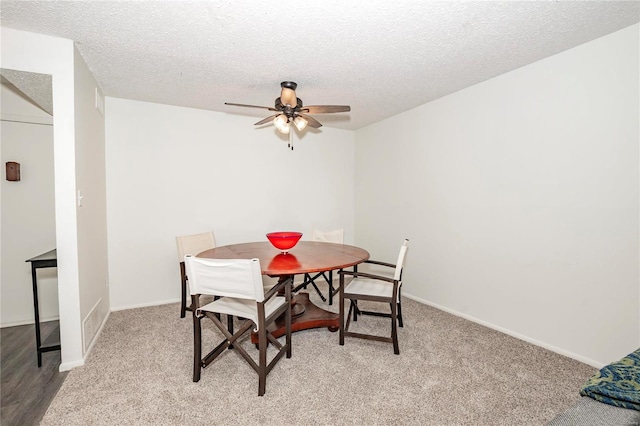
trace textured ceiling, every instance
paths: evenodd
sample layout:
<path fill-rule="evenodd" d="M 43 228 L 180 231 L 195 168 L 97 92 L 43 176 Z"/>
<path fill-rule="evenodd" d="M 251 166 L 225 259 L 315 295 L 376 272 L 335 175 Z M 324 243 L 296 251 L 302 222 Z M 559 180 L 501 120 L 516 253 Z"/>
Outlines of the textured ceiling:
<path fill-rule="evenodd" d="M 446 1 L 372 0 L 356 2 L 333 0 L 313 0 L 294 2 L 273 2 L 255 0 L 202 2 L 186 1 L 157 2 L 147 1 L 1 1 L 0 23 L 6 27 L 72 39 L 107 96 L 132 99 L 261 117 L 267 115 L 262 110 L 225 106 L 224 101 L 271 106 L 279 94 L 281 81 L 290 80 L 298 83 L 297 94 L 306 105 L 331 104 L 351 104 L 352 112 L 314 116 L 327 126 L 349 129 L 359 128 L 498 75 L 634 24 L 640 21 L 640 2 L 594 1 Z"/>
<path fill-rule="evenodd" d="M 52 83 L 52 79 L 51 75 L 34 73 L 5 69 L 0 69 L 0 75 L 19 91 L 22 96 L 49 114 L 53 116 Z M 2 84 L 5 84 L 4 79 Z"/>

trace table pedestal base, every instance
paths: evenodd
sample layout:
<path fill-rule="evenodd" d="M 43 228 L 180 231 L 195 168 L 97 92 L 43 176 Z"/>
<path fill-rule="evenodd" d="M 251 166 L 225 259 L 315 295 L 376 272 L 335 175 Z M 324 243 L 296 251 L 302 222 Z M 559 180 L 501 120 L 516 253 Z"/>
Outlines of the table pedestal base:
<path fill-rule="evenodd" d="M 309 299 L 308 293 L 297 293 L 294 297 L 297 305 L 304 306 L 304 313 L 296 317 L 292 317 L 291 331 L 295 332 L 308 329 L 327 327 L 332 332 L 338 331 L 339 327 L 339 314 L 330 312 L 322 309 L 313 304 Z M 286 334 L 284 318 L 279 318 L 268 328 L 276 339 Z M 258 333 L 252 332 L 250 341 L 254 344 L 258 344 Z"/>

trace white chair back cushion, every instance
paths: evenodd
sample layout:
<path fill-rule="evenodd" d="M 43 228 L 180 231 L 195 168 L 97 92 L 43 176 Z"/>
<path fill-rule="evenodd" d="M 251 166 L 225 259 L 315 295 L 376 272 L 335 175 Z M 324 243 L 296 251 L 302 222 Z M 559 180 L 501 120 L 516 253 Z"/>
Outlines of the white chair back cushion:
<path fill-rule="evenodd" d="M 261 303 L 264 299 L 264 289 L 262 280 L 260 264 L 258 259 L 210 259 L 198 258 L 188 255 L 184 258 L 187 274 L 189 281 L 191 294 L 203 294 L 253 300 Z"/>
<path fill-rule="evenodd" d="M 176 241 L 178 253 L 178 261 L 179 263 L 184 261 L 184 257 L 188 254 L 195 256 L 204 251 L 214 248 L 216 246 L 213 232 L 210 232 L 181 236 L 176 237 Z"/>
<path fill-rule="evenodd" d="M 409 240 L 405 239 L 403 244 L 402 244 L 398 258 L 396 264 L 396 266 L 394 274 L 394 279 L 396 280 L 400 280 L 408 248 L 408 244 Z"/>
<path fill-rule="evenodd" d="M 326 242 L 337 243 L 342 244 L 344 236 L 344 229 L 339 229 L 331 231 L 323 232 L 325 231 L 320 231 L 316 229 L 313 233 L 312 239 L 313 241 Z"/>

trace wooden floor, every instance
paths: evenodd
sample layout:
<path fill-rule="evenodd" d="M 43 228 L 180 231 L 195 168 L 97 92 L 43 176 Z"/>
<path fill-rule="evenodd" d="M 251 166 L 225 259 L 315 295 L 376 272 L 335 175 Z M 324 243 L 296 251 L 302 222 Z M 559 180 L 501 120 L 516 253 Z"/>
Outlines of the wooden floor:
<path fill-rule="evenodd" d="M 0 328 L 1 383 L 0 390 L 0 425 L 5 426 L 23 426 L 38 425 L 65 378 L 67 373 L 58 371 L 60 363 L 60 351 L 46 352 L 42 354 L 42 367 L 38 368 L 35 344 L 35 330 L 33 325 Z M 58 321 L 42 322 L 41 327 L 43 343 L 52 338 L 57 339 L 58 329 Z"/>

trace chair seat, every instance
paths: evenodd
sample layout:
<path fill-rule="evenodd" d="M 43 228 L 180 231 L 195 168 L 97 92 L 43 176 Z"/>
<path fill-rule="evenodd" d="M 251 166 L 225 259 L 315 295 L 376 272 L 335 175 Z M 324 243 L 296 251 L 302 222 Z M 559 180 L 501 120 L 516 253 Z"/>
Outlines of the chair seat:
<path fill-rule="evenodd" d="M 258 327 L 258 318 L 256 314 L 256 301 L 254 300 L 227 297 L 223 297 L 199 308 L 198 311 L 205 311 L 235 316 L 252 320 L 256 326 L 256 331 Z M 265 317 L 267 318 L 287 302 L 284 297 L 275 297 L 265 302 Z"/>
<path fill-rule="evenodd" d="M 345 288 L 344 292 L 348 294 L 361 295 L 392 298 L 393 284 L 389 282 L 366 278 L 354 278 Z"/>

